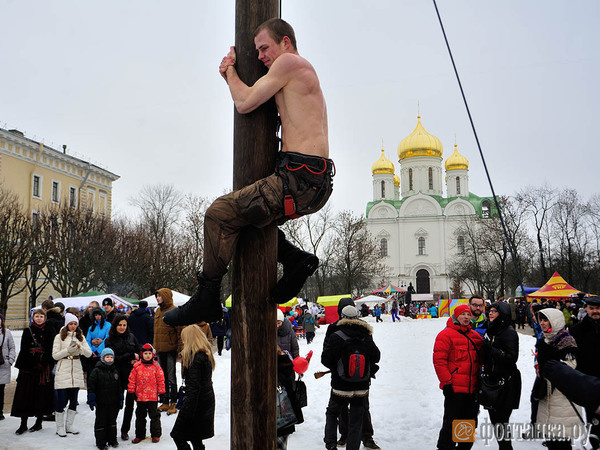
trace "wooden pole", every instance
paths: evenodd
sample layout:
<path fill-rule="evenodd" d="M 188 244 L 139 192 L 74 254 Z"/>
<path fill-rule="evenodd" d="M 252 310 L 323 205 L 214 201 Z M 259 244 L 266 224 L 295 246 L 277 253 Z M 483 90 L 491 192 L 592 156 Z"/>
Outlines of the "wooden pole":
<path fill-rule="evenodd" d="M 270 302 L 270 291 L 276 281 L 277 269 L 276 254 L 277 243 L 276 224 L 259 229 L 251 228 L 241 232 L 232 267 L 232 351 L 231 374 L 231 450 L 276 449 L 276 309 Z M 273 173 L 278 144 L 276 137 L 277 123 L 276 103 L 272 100 L 250 114 L 242 115 L 235 112 L 234 123 L 234 189 L 239 189 Z M 253 35 L 256 27 L 268 19 L 279 16 L 278 0 L 236 0 L 235 42 L 237 58 L 236 68 L 242 81 L 250 85 L 266 73 L 266 68 L 257 58 Z"/>

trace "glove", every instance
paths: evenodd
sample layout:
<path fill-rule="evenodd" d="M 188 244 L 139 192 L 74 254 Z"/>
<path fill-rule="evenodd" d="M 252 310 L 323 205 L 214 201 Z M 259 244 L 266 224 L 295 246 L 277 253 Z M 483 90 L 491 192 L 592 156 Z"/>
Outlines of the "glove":
<path fill-rule="evenodd" d="M 94 393 L 88 393 L 87 398 L 87 404 L 91 407 L 89 408 L 93 411 L 96 406 L 97 406 L 96 399 L 96 394 Z"/>
<path fill-rule="evenodd" d="M 444 397 L 449 398 L 450 398 L 454 395 L 454 391 L 452 385 L 450 384 L 446 384 L 448 385 L 444 385 L 442 389 L 443 391 Z"/>
<path fill-rule="evenodd" d="M 67 349 L 68 354 L 71 355 L 76 355 L 78 352 L 78 346 L 75 342 L 71 342 L 71 343 Z"/>
<path fill-rule="evenodd" d="M 120 394 L 119 409 L 122 409 L 123 408 L 124 400 L 124 395 L 122 391 Z"/>
<path fill-rule="evenodd" d="M 550 360 L 560 360 L 560 354 L 558 350 L 554 347 L 547 343 L 546 343 L 544 339 L 538 339 L 536 346 L 537 352 L 536 354 L 538 366 L 540 371 L 542 371 L 545 364 Z"/>

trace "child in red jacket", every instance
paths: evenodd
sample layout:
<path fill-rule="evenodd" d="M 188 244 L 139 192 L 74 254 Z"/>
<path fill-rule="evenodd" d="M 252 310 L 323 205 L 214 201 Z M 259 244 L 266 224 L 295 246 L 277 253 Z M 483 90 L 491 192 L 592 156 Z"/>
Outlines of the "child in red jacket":
<path fill-rule="evenodd" d="M 160 413 L 157 408 L 158 406 L 158 396 L 165 393 L 165 380 L 163 371 L 158 363 L 154 359 L 155 350 L 148 342 L 142 346 L 141 353 L 141 360 L 135 363 L 129 377 L 128 388 L 128 392 L 135 394 L 137 402 L 136 414 L 135 431 L 136 436 L 132 441 L 135 445 L 145 439 L 146 433 L 146 414 L 150 417 L 150 431 L 153 444 L 159 442 L 162 432 L 160 418 Z"/>

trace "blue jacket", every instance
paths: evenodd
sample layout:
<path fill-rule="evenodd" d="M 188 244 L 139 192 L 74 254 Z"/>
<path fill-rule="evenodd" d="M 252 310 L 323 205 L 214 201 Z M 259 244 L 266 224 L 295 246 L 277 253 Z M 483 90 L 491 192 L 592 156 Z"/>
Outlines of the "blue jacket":
<path fill-rule="evenodd" d="M 382 313 L 382 312 L 380 307 L 376 307 L 375 309 L 374 307 L 373 315 L 376 317 L 380 317 Z"/>
<path fill-rule="evenodd" d="M 88 331 L 87 337 L 87 341 L 91 349 L 93 354 L 97 354 L 98 357 L 103 350 L 104 350 L 105 346 L 105 341 L 108 336 L 108 333 L 111 326 L 110 322 L 105 322 L 103 327 L 100 328 L 100 321 L 95 321 L 92 325 Z M 102 343 L 98 346 L 94 346 L 92 343 L 92 340 L 98 338 L 102 339 Z"/>
<path fill-rule="evenodd" d="M 438 311 L 436 307 L 435 306 L 431 306 L 429 309 L 429 312 L 433 319 L 433 317 L 436 317 L 437 319 L 438 315 Z"/>

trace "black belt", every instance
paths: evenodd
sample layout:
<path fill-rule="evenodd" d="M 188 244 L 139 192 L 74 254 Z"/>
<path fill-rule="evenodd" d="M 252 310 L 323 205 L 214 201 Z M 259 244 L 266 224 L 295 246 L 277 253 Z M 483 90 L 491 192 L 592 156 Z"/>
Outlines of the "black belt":
<path fill-rule="evenodd" d="M 335 174 L 335 166 L 332 160 L 327 158 L 309 155 L 293 152 L 279 152 L 278 156 L 277 171 L 284 170 L 291 172 L 296 172 L 301 170 L 305 170 L 314 175 L 325 175 L 332 178 Z M 297 213 L 295 201 L 291 193 L 285 176 L 280 176 L 283 184 L 284 196 L 284 215 L 292 219 L 300 217 Z M 325 176 L 319 187 L 320 192 L 327 180 Z"/>

